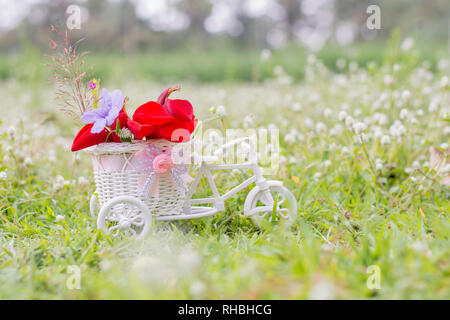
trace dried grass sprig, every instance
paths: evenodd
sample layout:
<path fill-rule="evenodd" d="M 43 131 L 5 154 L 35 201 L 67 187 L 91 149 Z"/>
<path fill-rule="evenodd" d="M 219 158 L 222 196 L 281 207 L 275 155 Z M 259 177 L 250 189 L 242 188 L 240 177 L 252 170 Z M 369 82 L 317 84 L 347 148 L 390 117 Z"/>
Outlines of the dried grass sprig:
<path fill-rule="evenodd" d="M 55 54 L 46 56 L 52 60 L 47 65 L 52 69 L 52 74 L 49 80 L 55 84 L 55 93 L 58 104 L 63 112 L 76 116 L 80 116 L 92 107 L 93 97 L 86 80 L 87 74 L 93 67 L 86 66 L 84 56 L 89 52 L 85 51 L 77 53 L 77 46 L 84 38 L 80 39 L 73 44 L 70 42 L 69 31 L 67 30 L 62 31 L 58 26 L 51 26 L 51 30 L 56 37 L 50 39 L 50 45 Z"/>

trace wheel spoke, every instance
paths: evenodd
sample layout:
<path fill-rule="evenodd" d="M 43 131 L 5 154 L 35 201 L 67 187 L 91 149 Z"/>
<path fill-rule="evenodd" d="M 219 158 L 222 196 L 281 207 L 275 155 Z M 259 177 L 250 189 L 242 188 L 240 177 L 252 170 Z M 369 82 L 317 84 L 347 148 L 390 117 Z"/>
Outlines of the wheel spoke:
<path fill-rule="evenodd" d="M 295 209 L 296 205 L 295 200 L 290 192 L 283 187 L 279 186 L 270 186 L 270 197 L 267 191 L 261 191 L 257 193 L 253 201 L 253 205 L 249 211 L 249 215 L 260 218 L 264 218 L 268 221 L 284 219 L 282 220 L 289 220 L 291 215 Z M 276 217 L 273 216 L 273 210 L 276 209 Z"/>
<path fill-rule="evenodd" d="M 144 225 L 145 221 L 144 220 L 141 216 L 138 216 L 134 217 L 135 218 L 128 220 L 133 224 L 131 225 L 139 226 L 139 227 Z"/>
<path fill-rule="evenodd" d="M 108 228 L 109 231 L 113 231 L 119 229 L 119 225 L 118 224 L 111 227 Z"/>
<path fill-rule="evenodd" d="M 282 204 L 284 203 L 286 199 L 284 195 L 279 193 L 278 192 L 278 197 L 277 204 L 281 205 Z"/>

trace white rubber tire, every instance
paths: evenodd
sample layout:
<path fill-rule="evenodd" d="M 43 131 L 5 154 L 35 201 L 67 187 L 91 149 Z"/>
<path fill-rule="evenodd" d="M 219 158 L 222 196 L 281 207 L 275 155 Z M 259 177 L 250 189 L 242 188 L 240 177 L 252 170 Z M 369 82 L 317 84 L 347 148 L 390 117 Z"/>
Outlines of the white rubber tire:
<path fill-rule="evenodd" d="M 112 199 L 102 206 L 97 219 L 97 227 L 110 236 L 112 230 L 123 230 L 125 234 L 127 230 L 133 234 L 127 237 L 140 239 L 146 236 L 152 224 L 152 216 L 147 206 L 140 200 L 131 196 L 120 196 Z M 138 214 L 134 214 L 129 208 L 127 212 L 119 213 L 119 216 L 115 216 L 115 212 L 111 210 L 118 205 L 122 205 L 125 207 L 134 208 L 138 210 Z M 117 222 L 117 227 L 114 226 L 108 230 L 107 224 L 107 220 L 110 221 Z M 142 227 L 138 234 L 132 227 L 132 225 Z M 139 224 L 138 221 L 142 221 Z"/>
<path fill-rule="evenodd" d="M 265 218 L 270 219 L 273 211 L 273 204 L 274 199 L 265 199 L 265 192 L 258 187 L 254 187 L 249 193 L 244 204 L 244 215 L 249 216 L 257 221 L 263 216 Z M 269 186 L 269 190 L 272 196 L 275 194 L 283 195 L 284 199 L 282 203 L 278 203 L 277 215 L 281 217 L 285 218 L 291 222 L 294 220 L 297 215 L 297 201 L 292 193 L 288 189 L 283 186 L 281 181 L 272 181 L 267 182 Z M 265 206 L 261 206 L 262 211 L 255 211 L 257 206 L 258 202 L 263 202 L 267 207 L 266 209 L 262 209 Z"/>

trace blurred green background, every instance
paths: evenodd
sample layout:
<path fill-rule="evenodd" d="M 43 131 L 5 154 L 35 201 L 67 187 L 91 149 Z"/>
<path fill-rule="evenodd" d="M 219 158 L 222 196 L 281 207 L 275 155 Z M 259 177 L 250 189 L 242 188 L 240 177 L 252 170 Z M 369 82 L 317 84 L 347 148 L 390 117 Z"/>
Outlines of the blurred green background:
<path fill-rule="evenodd" d="M 77 5 L 80 10 L 80 29 L 72 32 L 73 40 L 85 37 L 80 49 L 90 51 L 88 62 L 95 66 L 95 76 L 106 80 L 123 81 L 140 78 L 156 81 L 181 81 L 186 80 L 202 82 L 239 81 L 260 81 L 272 76 L 276 65 L 281 65 L 294 80 L 302 79 L 306 60 L 309 53 L 315 53 L 331 70 L 337 70 L 348 60 L 356 61 L 361 67 L 372 63 L 381 64 L 385 58 L 384 54 L 388 39 L 395 32 L 402 50 L 407 51 L 413 42 L 419 59 L 429 61 L 433 70 L 440 59 L 449 55 L 450 4 L 449 0 L 400 0 L 396 1 L 334 0 L 169 0 L 99 0 L 95 1 L 35 0 L 13 1 L 0 0 L 0 79 L 39 80 L 48 77 L 43 54 L 50 52 L 50 25 L 55 24 L 64 27 L 71 14 L 66 12 L 69 5 Z M 381 30 L 368 30 L 366 23 L 371 13 L 367 13 L 367 8 L 374 4 L 380 7 Z"/>

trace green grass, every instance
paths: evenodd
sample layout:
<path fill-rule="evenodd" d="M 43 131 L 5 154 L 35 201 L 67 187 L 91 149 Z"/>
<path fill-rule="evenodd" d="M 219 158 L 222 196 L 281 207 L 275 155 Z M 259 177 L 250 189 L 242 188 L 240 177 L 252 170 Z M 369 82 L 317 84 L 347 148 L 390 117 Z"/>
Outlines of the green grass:
<path fill-rule="evenodd" d="M 261 82 L 274 76 L 274 66 L 281 65 L 295 81 L 303 80 L 308 52 L 303 48 L 293 43 L 281 49 L 272 52 L 272 58 L 267 61 L 260 61 L 260 50 L 236 48 L 230 46 L 222 46 L 205 50 L 185 48 L 166 51 L 154 50 L 126 55 L 115 52 L 94 52 L 89 55 L 89 64 L 94 66 L 95 75 L 101 79 L 125 82 L 138 79 L 156 81 L 193 81 L 202 83 L 219 82 L 243 82 L 252 81 Z M 8 55 L 4 54 L 0 55 L 0 81 L 13 78 L 29 82 L 39 82 L 43 78 L 48 77 L 49 73 L 44 64 L 48 62 L 41 52 L 28 44 L 23 54 Z M 341 47 L 329 44 L 316 54 L 328 68 L 338 72 L 337 62 L 340 58 L 347 62 L 351 60 L 364 67 L 373 64 L 380 66 L 385 60 L 385 42 L 370 41 L 356 44 L 349 47 Z M 417 53 L 421 59 L 429 61 L 434 70 L 439 59 L 448 55 L 448 49 L 446 43 L 422 42 L 417 44 Z"/>
<path fill-rule="evenodd" d="M 229 112 L 223 121 L 228 128 L 242 127 L 244 117 L 251 113 L 255 115 L 255 126 L 279 126 L 282 159 L 278 173 L 271 178 L 284 181 L 284 185 L 294 193 L 299 207 L 294 225 L 288 230 L 277 224 L 258 227 L 241 214 L 249 187 L 226 203 L 226 210 L 213 217 L 183 222 L 158 222 L 144 241 L 133 242 L 109 238 L 96 229 L 96 223 L 89 215 L 88 200 L 94 189 L 91 161 L 86 153 L 71 154 L 69 148 L 77 127 L 57 111 L 52 102 L 51 89 L 40 81 L 6 80 L 1 87 L 3 123 L 0 127 L 0 171 L 7 174 L 0 182 L 0 298 L 101 299 L 116 298 L 187 298 L 302 299 L 307 298 L 450 299 L 449 188 L 439 184 L 440 177 L 427 164 L 429 147 L 448 143 L 448 122 L 443 121 L 450 102 L 450 87 L 441 87 L 441 79 L 449 70 L 428 72 L 412 54 L 403 54 L 392 49 L 382 67 L 362 68 L 336 75 L 318 61 L 310 60 L 305 67 L 305 80 L 291 85 L 282 74 L 263 83 L 183 84 L 183 91 L 177 96 L 191 99 L 199 119 L 209 118 L 208 107 L 224 104 Z M 110 89 L 118 88 L 131 97 L 130 106 L 134 107 L 157 95 L 163 88 L 162 84 L 144 80 L 130 72 L 128 80 L 118 79 L 111 73 L 104 83 Z M 367 121 L 366 139 L 362 144 L 353 130 L 337 117 L 342 109 L 358 122 Z M 241 175 L 228 172 L 216 176 L 221 191 L 237 184 Z M 369 267 L 374 265 L 380 269 L 380 290 L 367 287 Z M 72 265 L 81 269 L 81 288 L 72 290 L 67 285 Z M 397 139 L 392 133 L 392 124 L 400 120 L 406 132 Z M 120 58 L 111 56 L 99 73 L 106 72 L 106 65 L 121 66 Z M 391 144 L 382 145 L 376 127 L 391 138 Z M 205 71 L 215 72 L 223 66 L 205 63 Z M 395 78 L 392 85 L 385 85 L 384 76 L 389 73 Z M 177 61 L 173 63 L 174 78 L 182 62 Z M 411 91 L 411 98 L 402 100 L 403 90 Z M 428 106 L 437 97 L 441 102 L 436 108 Z M 408 116 L 400 118 L 401 109 L 408 110 Z M 386 122 L 377 123 L 381 113 L 385 115 Z M 392 71 L 392 63 L 398 63 L 400 70 Z M 324 116 L 325 109 L 330 109 L 332 115 Z M 230 74 L 237 71 L 223 67 Z"/>

